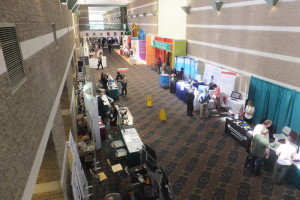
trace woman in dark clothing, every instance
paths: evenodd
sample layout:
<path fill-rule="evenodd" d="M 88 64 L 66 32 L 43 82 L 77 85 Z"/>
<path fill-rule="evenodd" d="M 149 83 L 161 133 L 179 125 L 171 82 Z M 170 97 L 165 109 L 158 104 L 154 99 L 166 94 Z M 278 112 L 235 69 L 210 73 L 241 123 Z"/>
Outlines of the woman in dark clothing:
<path fill-rule="evenodd" d="M 120 72 L 117 72 L 117 75 L 115 79 L 117 82 L 121 81 L 123 78 Z"/>
<path fill-rule="evenodd" d="M 117 134 L 117 121 L 118 113 L 117 109 L 112 101 L 111 105 L 109 119 L 110 123 L 111 133 Z"/>
<path fill-rule="evenodd" d="M 102 82 L 103 86 L 103 90 L 104 88 L 107 92 L 108 86 L 108 75 L 104 75 Z"/>
<path fill-rule="evenodd" d="M 160 73 L 160 69 L 162 65 L 162 62 L 160 56 L 157 60 L 157 66 L 159 75 Z"/>
<path fill-rule="evenodd" d="M 99 83 L 103 84 L 103 82 L 104 76 L 103 71 L 100 76 L 100 78 Z"/>

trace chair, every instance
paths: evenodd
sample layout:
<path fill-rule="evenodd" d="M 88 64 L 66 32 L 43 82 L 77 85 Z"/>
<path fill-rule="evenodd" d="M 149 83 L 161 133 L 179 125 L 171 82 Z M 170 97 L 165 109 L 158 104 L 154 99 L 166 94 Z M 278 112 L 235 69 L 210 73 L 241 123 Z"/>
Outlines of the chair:
<path fill-rule="evenodd" d="M 106 200 L 110 197 L 113 197 L 114 199 L 115 200 L 122 200 L 121 194 L 119 193 L 109 193 L 111 194 L 107 194 L 104 199 L 105 200 Z"/>
<path fill-rule="evenodd" d="M 274 139 L 275 137 L 275 142 L 279 142 L 280 139 L 286 139 L 286 137 L 290 135 L 291 131 L 291 127 L 290 129 L 288 126 L 285 126 L 284 128 L 283 126 L 282 133 L 277 134 L 273 134 Z"/>
<path fill-rule="evenodd" d="M 101 173 L 96 174 L 91 170 L 93 169 L 89 169 L 89 171 L 93 177 L 97 182 L 97 183 L 102 184 L 102 183 L 106 183 L 105 181 L 107 178 L 106 174 L 103 172 L 99 172 Z M 104 187 L 101 187 L 101 189 L 100 193 L 102 193 L 102 188 Z M 106 190 L 107 192 L 107 189 L 105 186 Z"/>
<path fill-rule="evenodd" d="M 107 162 L 108 164 L 111 168 L 114 173 L 116 173 L 122 171 L 123 169 L 122 165 L 120 163 L 113 165 L 111 165 L 111 163 L 109 159 L 107 159 Z"/>

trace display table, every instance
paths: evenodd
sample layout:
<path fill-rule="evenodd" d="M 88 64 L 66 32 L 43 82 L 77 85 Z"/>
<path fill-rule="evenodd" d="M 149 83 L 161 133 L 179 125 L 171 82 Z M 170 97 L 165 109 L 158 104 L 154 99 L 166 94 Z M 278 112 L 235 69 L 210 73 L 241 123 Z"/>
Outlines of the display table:
<path fill-rule="evenodd" d="M 186 91 L 185 87 L 189 85 L 184 82 L 180 81 L 181 82 L 177 82 L 176 85 L 176 95 L 178 98 L 186 103 L 186 94 L 185 96 Z"/>
<path fill-rule="evenodd" d="M 116 86 L 115 82 L 114 82 L 108 86 L 108 93 L 107 95 L 114 100 L 119 99 L 119 93 L 117 85 Z"/>
<path fill-rule="evenodd" d="M 225 129 L 225 133 L 233 138 L 240 144 L 245 148 L 246 148 L 247 152 L 249 152 L 249 149 L 251 142 L 253 135 L 252 137 L 252 132 L 251 128 L 246 128 L 250 126 L 242 121 L 243 120 L 238 119 L 226 118 Z"/>
<path fill-rule="evenodd" d="M 142 149 L 143 143 L 140 138 L 135 128 L 131 128 L 129 129 L 121 130 L 122 135 L 124 142 L 125 142 L 128 153 L 127 156 L 127 164 L 129 168 L 134 167 L 140 165 L 140 150 Z"/>
<path fill-rule="evenodd" d="M 104 112 L 107 113 L 108 112 L 110 107 L 110 103 L 106 95 L 102 95 L 101 99 L 103 100 L 104 108 Z"/>
<path fill-rule="evenodd" d="M 89 61 L 89 67 L 95 69 L 99 68 L 98 67 L 97 64 L 98 66 L 98 58 L 90 58 Z M 103 67 L 107 67 L 107 65 L 106 56 L 102 56 L 101 59 L 102 57 L 102 65 Z M 100 67 L 101 69 L 101 66 Z"/>
<path fill-rule="evenodd" d="M 226 102 L 225 107 L 227 107 L 235 114 L 241 114 L 239 113 L 243 110 L 245 101 L 241 100 L 234 100 L 229 97 L 229 98 L 226 99 Z"/>
<path fill-rule="evenodd" d="M 300 189 L 300 163 L 298 162 L 293 162 L 293 163 L 289 168 L 286 175 L 286 182 L 291 184 L 297 188 L 298 189 Z M 274 166 L 277 161 L 276 151 L 279 146 L 277 145 L 274 146 L 272 142 L 270 145 L 270 153 L 269 158 L 264 160 L 264 164 L 266 168 L 273 171 Z"/>
<path fill-rule="evenodd" d="M 176 88 L 177 78 L 171 78 L 170 81 L 170 93 L 176 93 Z"/>
<path fill-rule="evenodd" d="M 165 88 L 169 88 L 169 84 L 170 78 L 168 74 L 160 74 L 159 81 L 160 87 Z"/>
<path fill-rule="evenodd" d="M 118 113 L 117 124 L 120 128 L 121 130 L 123 126 L 124 125 L 133 125 L 133 117 L 128 108 L 129 107 L 119 107 L 117 104 L 116 106 Z"/>
<path fill-rule="evenodd" d="M 288 171 L 286 179 L 288 183 L 292 184 L 294 186 L 298 189 L 300 189 L 300 163 L 298 162 L 293 162 L 293 163 L 290 167 Z"/>

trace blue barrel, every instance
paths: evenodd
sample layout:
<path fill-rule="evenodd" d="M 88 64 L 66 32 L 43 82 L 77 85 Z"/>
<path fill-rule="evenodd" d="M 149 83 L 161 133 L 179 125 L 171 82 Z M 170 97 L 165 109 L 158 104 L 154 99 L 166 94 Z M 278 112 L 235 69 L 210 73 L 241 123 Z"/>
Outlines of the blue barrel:
<path fill-rule="evenodd" d="M 165 74 L 161 74 L 159 80 L 160 87 L 165 88 L 169 88 L 169 78 L 170 80 L 169 75 Z"/>

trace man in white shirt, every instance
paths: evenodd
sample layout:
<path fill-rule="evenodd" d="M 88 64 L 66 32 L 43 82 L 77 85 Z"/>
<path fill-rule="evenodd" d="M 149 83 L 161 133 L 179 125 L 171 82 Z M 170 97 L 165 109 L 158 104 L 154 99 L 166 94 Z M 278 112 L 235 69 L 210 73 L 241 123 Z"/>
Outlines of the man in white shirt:
<path fill-rule="evenodd" d="M 260 134 L 261 134 L 264 129 L 268 129 L 272 124 L 272 121 L 270 120 L 266 120 L 261 124 L 257 124 L 254 129 L 253 132 L 253 139 L 255 135 Z M 268 134 L 266 135 L 265 136 L 269 141 L 269 134 Z"/>
<path fill-rule="evenodd" d="M 282 184 L 284 181 L 287 171 L 289 167 L 292 163 L 292 160 L 290 159 L 294 159 L 297 150 L 296 147 L 291 144 L 292 139 L 290 136 L 286 138 L 286 143 L 279 146 L 276 152 L 276 154 L 278 157 L 278 159 L 276 163 L 275 163 L 273 175 L 273 181 L 277 184 Z"/>

